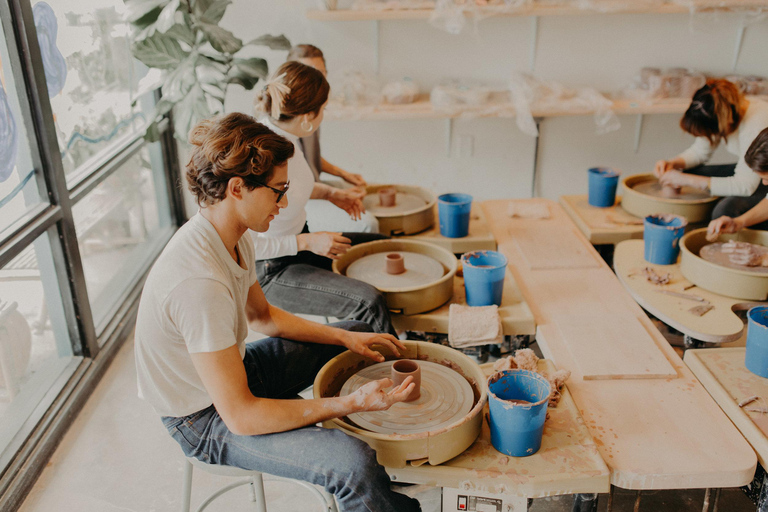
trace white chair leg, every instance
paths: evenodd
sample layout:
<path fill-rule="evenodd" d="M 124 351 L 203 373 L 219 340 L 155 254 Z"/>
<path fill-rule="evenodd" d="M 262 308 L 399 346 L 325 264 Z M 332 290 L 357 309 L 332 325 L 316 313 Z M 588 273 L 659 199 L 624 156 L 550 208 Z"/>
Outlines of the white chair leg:
<path fill-rule="evenodd" d="M 330 493 L 324 491 L 323 493 L 325 496 L 328 512 L 338 512 L 338 510 L 335 499 L 334 495 Z"/>
<path fill-rule="evenodd" d="M 181 512 L 190 512 L 193 470 L 194 469 L 191 463 L 186 459 L 183 474 L 182 504 Z"/>
<path fill-rule="evenodd" d="M 263 475 L 260 473 L 253 474 L 251 485 L 251 498 L 254 503 L 255 501 L 255 512 L 267 512 L 266 503 L 266 499 L 264 489 Z"/>

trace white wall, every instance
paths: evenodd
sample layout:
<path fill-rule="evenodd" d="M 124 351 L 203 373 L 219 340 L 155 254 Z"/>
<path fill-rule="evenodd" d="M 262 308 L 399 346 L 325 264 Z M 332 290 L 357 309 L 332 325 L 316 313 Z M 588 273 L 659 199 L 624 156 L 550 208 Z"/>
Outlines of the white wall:
<path fill-rule="evenodd" d="M 452 191 L 470 192 L 477 199 L 530 196 L 535 139 L 519 131 L 512 119 L 474 119 L 454 121 L 452 157 L 447 157 L 447 120 L 351 121 L 326 121 L 322 128 L 323 154 L 328 160 L 348 170 L 362 173 L 368 181 L 416 184 L 433 189 L 437 193 Z M 600 90 L 615 90 L 627 85 L 642 66 L 688 67 L 712 73 L 730 74 L 740 14 L 618 15 L 594 15 L 542 17 L 539 22 L 535 76 L 574 86 L 592 86 Z M 474 78 L 503 86 L 513 70 L 528 71 L 531 25 L 529 18 L 501 17 L 485 19 L 474 28 L 471 22 L 460 35 L 451 35 L 429 25 L 426 20 L 379 22 L 381 83 L 409 76 L 422 85 L 425 92 L 445 78 Z M 657 159 L 669 158 L 686 148 L 693 139 L 678 128 L 679 115 L 646 115 L 639 152 L 634 152 L 636 116 L 620 116 L 621 130 L 598 137 L 591 116 L 548 118 L 542 122 L 538 166 L 538 195 L 555 199 L 561 194 L 586 193 L 586 169 L 595 166 L 614 166 L 629 174 L 649 171 Z M 304 1 L 234 0 L 222 23 L 245 41 L 265 33 L 286 35 L 294 44 L 311 43 L 323 49 L 332 78 L 344 68 L 375 71 L 375 22 L 324 22 L 307 20 L 303 12 L 317 3 Z M 737 73 L 768 75 L 768 20 L 747 25 Z M 227 98 L 226 110 L 251 112 L 253 93 L 233 86 Z M 284 60 L 284 52 L 260 50 L 254 53 L 267 57 L 272 70 Z M 720 149 L 712 162 L 736 161 Z M 466 155 L 469 145 L 474 155 Z"/>

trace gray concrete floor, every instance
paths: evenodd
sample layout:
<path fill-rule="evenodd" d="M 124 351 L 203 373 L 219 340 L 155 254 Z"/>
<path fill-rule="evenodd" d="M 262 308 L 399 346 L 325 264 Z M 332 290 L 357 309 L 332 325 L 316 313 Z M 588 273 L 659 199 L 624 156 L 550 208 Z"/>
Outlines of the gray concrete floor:
<path fill-rule="evenodd" d="M 162 512 L 180 510 L 183 455 L 149 406 L 137 398 L 133 344 L 130 339 L 121 349 L 115 361 L 64 439 L 20 510 L 24 512 L 74 511 L 81 512 Z M 640 510 L 647 512 L 697 512 L 702 510 L 704 490 L 646 492 L 642 497 Z M 270 481 L 267 476 L 266 489 L 270 512 L 284 512 L 320 510 L 311 493 L 290 482 Z M 229 478 L 215 476 L 198 470 L 193 479 L 193 510 L 213 491 L 233 481 Z M 224 511 L 235 512 L 251 510 L 246 488 L 242 487 L 229 493 L 209 507 L 210 512 Z M 717 509 L 722 512 L 753 511 L 754 507 L 739 489 L 724 489 Z M 534 500 L 530 512 L 565 512 L 571 509 L 572 499 L 567 496 Z M 412 487 L 404 490 L 422 500 L 424 512 L 440 511 L 440 494 L 436 488 Z M 613 512 L 633 511 L 636 493 L 617 489 L 613 502 Z M 607 495 L 601 495 L 598 508 L 601 512 L 607 509 Z"/>

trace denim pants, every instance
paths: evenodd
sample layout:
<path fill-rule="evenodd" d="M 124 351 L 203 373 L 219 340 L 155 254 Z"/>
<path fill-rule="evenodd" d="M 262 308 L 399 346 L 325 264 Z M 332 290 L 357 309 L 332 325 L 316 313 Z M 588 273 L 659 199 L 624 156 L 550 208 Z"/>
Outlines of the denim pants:
<path fill-rule="evenodd" d="M 397 335 L 391 322 L 385 298 L 376 288 L 364 282 L 334 273 L 331 269 L 332 260 L 308 251 L 301 251 L 297 255 L 256 261 L 256 270 L 259 283 L 269 303 L 287 311 L 294 313 L 331 317 L 347 320 L 356 320 L 364 322 L 371 326 L 375 332 Z M 383 235 L 372 233 L 342 233 L 355 244 L 388 238 Z"/>
<path fill-rule="evenodd" d="M 418 501 L 390 490 L 390 480 L 383 467 L 377 463 L 375 451 L 364 442 L 339 430 L 311 426 L 281 433 L 251 436 L 236 435 L 230 432 L 214 407 L 214 405 L 185 417 L 163 417 L 162 421 L 172 436 L 180 445 L 186 456 L 196 458 L 208 464 L 224 465 L 260 471 L 268 474 L 306 481 L 323 487 L 336 496 L 341 512 L 418 512 L 420 508 Z M 313 382 L 316 373 L 330 359 L 343 351 L 343 347 L 296 342 L 278 338 L 267 338 L 247 344 L 244 361 L 249 387 L 254 396 L 266 398 L 290 399 Z M 340 322 L 333 326 L 355 331 L 370 331 L 369 326 L 359 322 Z"/>

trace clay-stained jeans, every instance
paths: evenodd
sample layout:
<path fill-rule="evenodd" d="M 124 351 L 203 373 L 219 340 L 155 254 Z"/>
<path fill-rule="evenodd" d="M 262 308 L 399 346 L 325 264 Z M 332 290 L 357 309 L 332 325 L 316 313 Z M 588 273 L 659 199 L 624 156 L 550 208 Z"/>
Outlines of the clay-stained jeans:
<path fill-rule="evenodd" d="M 227 465 L 305 481 L 322 486 L 335 496 L 342 512 L 416 512 L 421 508 L 416 500 L 390 490 L 390 478 L 377 462 L 375 452 L 365 443 L 338 430 L 312 426 L 281 433 L 253 436 L 242 436 L 231 433 L 213 406 L 185 417 L 163 417 L 162 421 L 172 436 L 180 445 L 186 456 L 193 457 L 210 464 Z M 342 347 L 297 342 L 276 338 L 267 338 L 247 344 L 244 362 L 250 390 L 255 396 L 267 398 L 291 399 L 312 383 L 316 374 L 328 360 L 343 351 Z M 370 331 L 370 327 L 360 322 L 339 322 L 333 326 L 355 331 Z"/>

